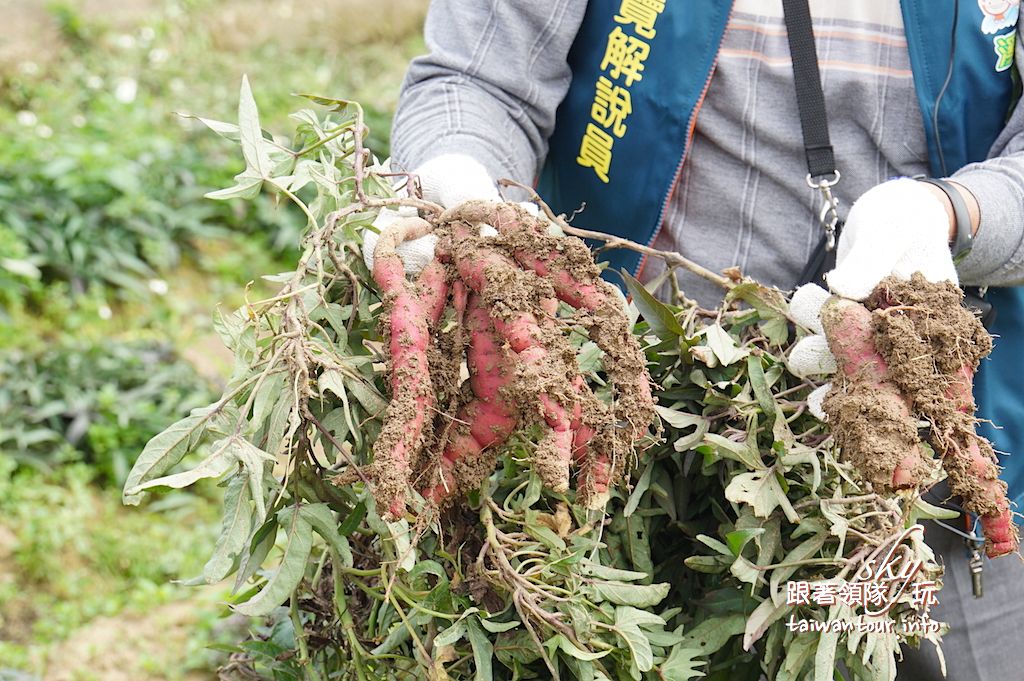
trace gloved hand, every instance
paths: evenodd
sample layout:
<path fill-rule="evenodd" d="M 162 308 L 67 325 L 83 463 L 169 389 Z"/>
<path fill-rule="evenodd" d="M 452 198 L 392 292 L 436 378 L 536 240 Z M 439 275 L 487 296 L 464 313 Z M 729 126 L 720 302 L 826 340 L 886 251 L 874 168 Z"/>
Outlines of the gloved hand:
<path fill-rule="evenodd" d="M 908 280 L 914 272 L 921 272 L 928 281 L 937 282 L 947 280 L 958 285 L 958 278 L 949 247 L 949 217 L 943 203 L 927 185 L 908 178 L 902 178 L 883 183 L 864 193 L 851 209 L 837 246 L 837 263 L 835 269 L 825 275 L 832 293 L 856 300 L 866 299 L 882 279 L 891 275 Z M 808 284 L 795 290 L 789 309 L 795 321 L 815 333 L 800 340 L 790 353 L 788 364 L 791 371 L 801 377 L 831 375 L 837 370 L 836 362 L 830 351 L 821 325 L 820 310 L 830 294 L 819 286 Z M 808 395 L 808 408 L 819 419 L 826 420 L 821 404 L 832 384 L 826 383 Z"/>
<path fill-rule="evenodd" d="M 825 276 L 830 289 L 838 295 L 856 300 L 866 299 L 881 280 L 891 274 L 908 281 L 913 273 L 920 272 L 931 282 L 949 281 L 959 284 L 949 245 L 950 221 L 945 207 L 929 185 L 907 178 L 901 178 L 880 184 L 866 192 L 852 206 L 838 243 L 836 268 Z"/>
<path fill-rule="evenodd" d="M 483 166 L 474 159 L 464 154 L 444 154 L 427 161 L 412 173 L 419 177 L 423 193 L 423 198 L 449 208 L 473 199 L 499 201 L 500 197 L 494 181 Z M 402 243 L 397 247 L 396 252 L 403 260 L 407 274 L 416 275 L 434 258 L 435 236 L 428 236 Z M 400 217 L 416 216 L 416 208 L 401 207 L 397 210 L 382 209 L 373 224 L 378 230 L 382 230 Z M 373 253 L 379 238 L 378 233 L 366 229 L 362 248 L 364 261 L 371 273 L 373 269 Z M 489 235 L 482 230 L 481 235 Z"/>

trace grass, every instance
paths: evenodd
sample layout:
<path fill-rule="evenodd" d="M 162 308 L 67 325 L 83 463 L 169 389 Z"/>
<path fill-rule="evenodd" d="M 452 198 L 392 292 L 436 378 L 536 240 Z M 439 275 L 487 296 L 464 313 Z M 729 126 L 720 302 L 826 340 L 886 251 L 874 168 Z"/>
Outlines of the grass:
<path fill-rule="evenodd" d="M 366 107 L 373 150 L 386 155 L 389 123 L 407 61 L 424 48 L 419 34 L 426 0 L 323 0 L 313 4 L 287 0 L 69 0 L 15 3 L 0 27 L 0 134 L 16 142 L 0 148 L 0 165 L 9 175 L 0 185 L 0 203 L 23 208 L 29 198 L 43 215 L 29 236 L 48 228 L 60 246 L 47 255 L 0 210 L 0 353 L 37 349 L 56 343 L 90 345 L 110 339 L 168 341 L 213 383 L 223 382 L 231 366 L 212 330 L 211 312 L 219 303 L 230 310 L 243 302 L 238 292 L 261 273 L 289 268 L 302 219 L 269 201 L 253 214 L 203 201 L 201 194 L 224 185 L 242 166 L 233 146 L 173 112 L 189 112 L 232 121 L 241 74 L 249 74 L 268 130 L 283 129 L 297 91 L 357 99 Z M 0 452 L 0 678 L 137 680 L 208 678 L 221 659 L 207 644 L 236 642 L 240 633 L 222 603 L 227 586 L 195 590 L 172 582 L 198 574 L 216 539 L 220 490 L 169 494 L 142 508 L 122 507 L 118 490 L 96 485 L 97 470 L 75 462 L 45 473 L 18 467 L 9 453 Z M 107 234 L 115 223 L 142 237 L 129 253 L 146 257 L 148 266 L 133 274 L 119 265 L 101 267 L 96 280 L 83 277 L 92 255 L 62 271 L 46 266 L 90 247 L 101 253 L 116 247 L 82 237 Z M 95 216 L 93 231 L 75 228 L 77 216 Z M 129 276 L 138 286 L 102 280 L 110 273 Z"/>

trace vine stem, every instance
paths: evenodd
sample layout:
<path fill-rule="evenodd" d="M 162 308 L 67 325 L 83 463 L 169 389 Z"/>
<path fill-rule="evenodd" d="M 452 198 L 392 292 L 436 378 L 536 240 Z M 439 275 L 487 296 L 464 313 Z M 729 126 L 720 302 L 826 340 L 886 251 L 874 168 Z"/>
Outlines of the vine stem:
<path fill-rule="evenodd" d="M 363 658 L 366 654 L 355 633 L 355 628 L 345 593 L 345 586 L 341 569 L 342 565 L 340 557 L 333 548 L 330 549 L 334 587 L 334 599 L 340 622 L 349 644 L 359 681 L 366 681 Z"/>
<path fill-rule="evenodd" d="M 497 184 L 506 187 L 516 187 L 529 193 L 530 200 L 538 205 L 547 218 L 560 227 L 564 233 L 577 237 L 593 239 L 605 242 L 607 248 L 622 248 L 661 259 L 671 269 L 682 268 L 730 291 L 737 283 L 728 277 L 718 274 L 675 252 L 658 250 L 624 238 L 600 232 L 574 227 L 568 224 L 562 216 L 556 215 L 533 188 L 510 179 L 500 179 Z"/>

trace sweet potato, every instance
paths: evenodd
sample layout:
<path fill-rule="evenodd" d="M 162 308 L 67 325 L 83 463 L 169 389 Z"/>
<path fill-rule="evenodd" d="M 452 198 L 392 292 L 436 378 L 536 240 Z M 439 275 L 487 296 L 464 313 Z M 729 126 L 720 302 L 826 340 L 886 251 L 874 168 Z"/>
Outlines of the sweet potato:
<path fill-rule="evenodd" d="M 497 446 L 504 442 L 515 429 L 517 422 L 517 409 L 505 399 L 503 392 L 514 379 L 514 364 L 509 352 L 499 343 L 488 313 L 478 295 L 469 295 L 465 310 L 465 317 L 470 336 L 467 361 L 473 398 L 458 411 L 456 425 L 439 459 L 435 479 L 423 493 L 424 497 L 438 504 L 455 493 L 467 491 L 479 483 L 494 466 L 481 460 L 484 450 Z"/>
<path fill-rule="evenodd" d="M 390 356 L 390 381 L 392 394 L 381 433 L 374 445 L 374 471 L 377 499 L 387 517 L 396 518 L 404 515 L 411 460 L 422 445 L 429 414 L 434 410 L 435 400 L 429 376 L 427 350 L 430 340 L 427 310 L 407 280 L 403 262 L 394 249 L 406 239 L 416 238 L 430 232 L 431 224 L 417 218 L 409 218 L 397 222 L 385 229 L 375 249 L 373 276 L 383 295 L 386 312 L 384 316 Z"/>
<path fill-rule="evenodd" d="M 920 484 L 928 469 L 927 461 L 909 405 L 898 387 L 889 382 L 887 364 L 875 346 L 870 310 L 854 301 L 833 297 L 822 308 L 822 323 L 832 352 L 840 370 L 840 378 L 836 381 L 825 403 L 835 437 L 843 452 L 872 483 L 882 490 L 912 488 Z"/>

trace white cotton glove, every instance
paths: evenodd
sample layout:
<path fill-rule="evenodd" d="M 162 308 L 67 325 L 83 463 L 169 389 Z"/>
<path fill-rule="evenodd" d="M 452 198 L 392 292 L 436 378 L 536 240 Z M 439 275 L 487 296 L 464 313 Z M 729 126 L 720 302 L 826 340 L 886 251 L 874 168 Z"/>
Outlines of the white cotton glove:
<path fill-rule="evenodd" d="M 790 371 L 801 378 L 813 376 L 831 375 L 837 371 L 837 365 L 834 357 L 829 349 L 820 318 L 820 312 L 823 304 L 831 295 L 828 291 L 814 284 L 805 284 L 795 291 L 790 303 L 790 313 L 795 322 L 815 333 L 803 338 L 795 345 L 788 358 L 787 364 Z M 819 420 L 826 421 L 827 417 L 821 405 L 832 384 L 827 382 L 810 393 L 807 399 L 808 410 Z"/>
<path fill-rule="evenodd" d="M 412 173 L 419 177 L 424 199 L 438 203 L 445 208 L 451 208 L 468 200 L 480 200 L 497 201 L 501 200 L 494 180 L 483 165 L 468 155 L 456 153 L 450 153 L 435 157 L 421 165 Z"/>
<path fill-rule="evenodd" d="M 945 207 L 926 184 L 906 178 L 884 182 L 864 193 L 851 208 L 837 246 L 837 265 L 826 277 L 830 289 L 838 295 L 856 300 L 866 299 L 881 280 L 891 274 L 908 281 L 913 273 L 920 272 L 931 282 L 950 281 L 958 285 L 958 279 L 948 242 L 949 220 Z"/>
<path fill-rule="evenodd" d="M 362 250 L 364 262 L 372 274 L 374 264 L 374 251 L 379 240 L 379 233 L 400 218 L 411 217 L 416 217 L 418 213 L 416 207 L 400 206 L 396 209 L 382 208 L 371 225 L 379 231 L 364 229 Z M 422 271 L 434 258 L 434 249 L 438 238 L 431 233 L 426 236 L 399 244 L 395 250 L 404 263 L 406 274 L 415 275 Z"/>

